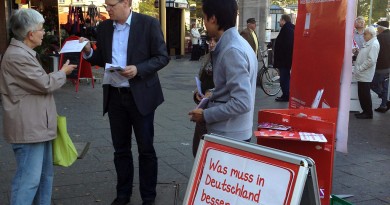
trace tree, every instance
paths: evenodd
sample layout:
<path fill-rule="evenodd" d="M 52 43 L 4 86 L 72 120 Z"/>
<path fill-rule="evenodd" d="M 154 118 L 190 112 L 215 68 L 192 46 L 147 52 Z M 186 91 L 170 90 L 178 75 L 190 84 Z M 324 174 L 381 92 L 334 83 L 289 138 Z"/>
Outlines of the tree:
<path fill-rule="evenodd" d="M 372 23 L 374 23 L 378 21 L 381 17 L 386 17 L 386 10 L 388 2 L 388 0 L 373 0 L 372 19 Z M 360 0 L 358 1 L 357 16 L 364 16 L 367 21 L 369 17 L 370 3 L 371 0 Z"/>
<path fill-rule="evenodd" d="M 155 0 L 142 0 L 141 2 L 140 0 L 139 7 L 140 13 L 151 16 L 157 18 L 159 18 L 159 9 L 154 7 L 154 4 Z"/>
<path fill-rule="evenodd" d="M 298 2 L 298 0 L 272 0 L 271 3 L 273 5 L 277 5 L 283 7 L 287 6 L 288 5 L 297 4 Z"/>

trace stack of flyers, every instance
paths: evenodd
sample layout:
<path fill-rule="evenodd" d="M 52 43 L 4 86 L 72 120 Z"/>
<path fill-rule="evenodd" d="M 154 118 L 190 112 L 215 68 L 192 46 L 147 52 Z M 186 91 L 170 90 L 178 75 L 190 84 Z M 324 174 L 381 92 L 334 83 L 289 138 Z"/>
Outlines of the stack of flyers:
<path fill-rule="evenodd" d="M 296 140 L 300 140 L 300 136 L 299 136 L 298 132 L 284 131 L 277 130 L 263 129 L 258 130 L 260 131 L 255 131 L 255 136 L 268 137 L 275 137 L 287 139 Z"/>
<path fill-rule="evenodd" d="M 327 142 L 327 141 L 326 137 L 322 134 L 315 133 L 303 132 L 299 132 L 299 135 L 302 141 L 306 141 L 321 142 Z"/>
<path fill-rule="evenodd" d="M 292 129 L 291 128 L 291 126 L 287 126 L 279 124 L 272 123 L 266 122 L 262 122 L 258 124 L 258 128 L 265 129 L 280 130 L 284 130 L 284 131 Z"/>
<path fill-rule="evenodd" d="M 277 138 L 282 138 L 288 140 L 297 140 L 315 142 L 327 142 L 327 141 L 326 137 L 322 134 L 305 132 L 289 131 L 276 130 L 266 129 L 260 129 L 259 131 L 255 131 L 255 136 L 258 137 Z"/>

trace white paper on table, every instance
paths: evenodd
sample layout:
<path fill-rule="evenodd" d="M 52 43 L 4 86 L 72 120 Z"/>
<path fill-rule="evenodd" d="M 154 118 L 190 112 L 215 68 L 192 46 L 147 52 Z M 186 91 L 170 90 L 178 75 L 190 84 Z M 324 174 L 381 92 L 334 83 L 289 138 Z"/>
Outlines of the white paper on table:
<path fill-rule="evenodd" d="M 103 84 L 118 84 L 124 82 L 128 80 L 129 79 L 121 75 L 116 71 L 121 71 L 125 69 L 125 68 L 126 67 L 117 65 L 106 63 L 105 67 L 105 71 L 103 79 Z"/>
<path fill-rule="evenodd" d="M 80 44 L 79 40 L 69 40 L 71 41 L 66 41 L 64 45 L 59 53 L 63 53 L 76 52 L 81 52 L 84 47 L 88 42 L 89 41 L 85 41 L 81 43 Z"/>
<path fill-rule="evenodd" d="M 202 93 L 201 86 L 201 82 L 198 77 L 195 77 L 197 88 L 198 92 L 201 97 L 204 97 L 204 94 Z"/>

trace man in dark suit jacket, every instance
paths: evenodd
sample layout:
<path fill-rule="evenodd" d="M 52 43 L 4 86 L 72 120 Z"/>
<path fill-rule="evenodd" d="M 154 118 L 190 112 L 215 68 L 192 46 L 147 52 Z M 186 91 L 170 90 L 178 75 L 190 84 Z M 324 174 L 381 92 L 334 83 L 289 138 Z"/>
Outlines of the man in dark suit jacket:
<path fill-rule="evenodd" d="M 250 18 L 248 19 L 247 20 L 247 28 L 241 31 L 240 35 L 246 40 L 247 40 L 250 45 L 256 54 L 257 55 L 258 50 L 259 46 L 258 43 L 258 39 L 257 35 L 255 31 L 256 27 L 256 22 L 255 18 Z"/>
<path fill-rule="evenodd" d="M 144 205 L 154 204 L 156 194 L 157 172 L 157 158 L 153 144 L 154 132 L 154 116 L 155 110 L 164 100 L 160 83 L 157 72 L 168 64 L 169 60 L 162 32 L 158 21 L 154 18 L 131 11 L 132 0 L 106 0 L 106 9 L 111 18 L 99 24 L 97 35 L 96 50 L 91 49 L 89 42 L 84 48 L 85 57 L 91 64 L 103 67 L 108 63 L 124 68 L 123 71 L 106 72 L 103 81 L 103 114 L 108 113 L 114 150 L 114 161 L 117 174 L 117 197 L 111 204 L 119 205 L 129 203 L 132 192 L 134 169 L 131 148 L 131 137 L 133 128 L 138 147 L 139 159 L 140 192 Z M 81 42 L 88 39 L 80 38 Z M 110 77 L 114 75 L 118 76 L 116 78 Z"/>
<path fill-rule="evenodd" d="M 293 52 L 294 36 L 295 25 L 291 24 L 291 18 L 288 14 L 283 14 L 280 19 L 279 23 L 281 28 L 280 32 L 277 37 L 275 42 L 274 57 L 274 67 L 278 68 L 280 73 L 280 81 L 282 93 L 282 96 L 275 99 L 278 102 L 289 102 L 290 78 L 290 74 L 292 63 Z"/>
<path fill-rule="evenodd" d="M 382 99 L 381 103 L 379 107 L 375 109 L 375 111 L 383 113 L 387 112 L 390 108 L 390 101 L 388 101 L 388 85 L 389 83 L 387 79 L 389 77 L 390 67 L 390 57 L 389 59 L 390 51 L 390 38 L 389 21 L 380 21 L 376 23 L 378 24 L 377 28 L 378 32 L 377 38 L 380 45 L 380 48 L 376 64 L 376 68 L 374 77 L 371 84 L 371 89 Z"/>

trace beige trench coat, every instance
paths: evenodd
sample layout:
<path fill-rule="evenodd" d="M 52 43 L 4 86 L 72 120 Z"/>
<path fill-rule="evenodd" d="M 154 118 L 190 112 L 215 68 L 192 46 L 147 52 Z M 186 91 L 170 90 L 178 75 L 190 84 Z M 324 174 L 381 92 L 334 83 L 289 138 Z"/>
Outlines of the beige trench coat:
<path fill-rule="evenodd" d="M 36 52 L 27 46 L 22 42 L 15 39 L 12 39 L 10 44 L 3 56 L 0 69 L 0 91 L 2 99 L 3 109 L 3 127 L 5 140 L 9 143 L 32 143 L 48 141 L 56 138 L 57 124 L 57 114 L 56 107 L 52 92 L 66 83 L 66 76 L 63 71 L 47 74 L 38 61 L 36 57 Z"/>

